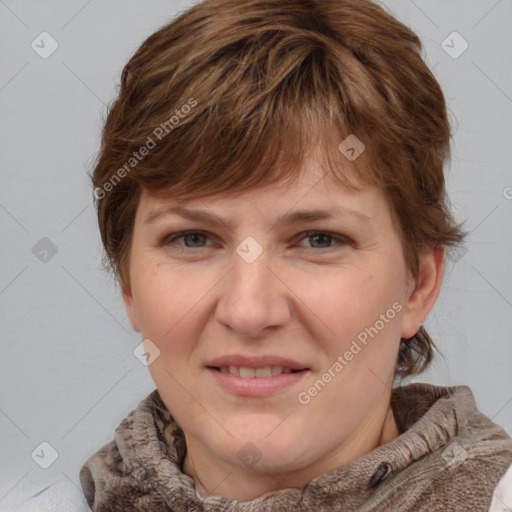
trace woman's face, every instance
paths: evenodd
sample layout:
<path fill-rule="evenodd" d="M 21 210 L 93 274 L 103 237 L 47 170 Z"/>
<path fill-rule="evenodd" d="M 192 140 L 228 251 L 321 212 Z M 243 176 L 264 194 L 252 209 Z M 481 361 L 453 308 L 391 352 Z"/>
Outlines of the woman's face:
<path fill-rule="evenodd" d="M 130 259 L 130 286 L 124 297 L 131 323 L 141 333 L 150 354 L 150 372 L 165 403 L 185 433 L 188 446 L 196 446 L 229 465 L 278 474 L 309 466 L 322 459 L 328 467 L 352 441 L 372 435 L 372 426 L 384 420 L 388 407 L 400 337 L 412 337 L 423 319 L 407 304 L 415 284 L 408 277 L 399 235 L 383 193 L 375 187 L 351 193 L 323 173 L 317 161 L 308 161 L 305 174 L 295 186 L 272 186 L 230 195 L 216 195 L 179 203 L 143 192 L 136 215 Z"/>

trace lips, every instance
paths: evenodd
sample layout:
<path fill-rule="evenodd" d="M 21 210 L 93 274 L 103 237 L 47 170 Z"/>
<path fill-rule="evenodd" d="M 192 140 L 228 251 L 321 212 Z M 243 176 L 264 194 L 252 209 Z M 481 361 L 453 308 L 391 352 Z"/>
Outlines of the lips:
<path fill-rule="evenodd" d="M 228 373 L 232 375 L 247 378 L 266 378 L 278 375 L 298 372 L 300 370 L 293 370 L 289 368 L 278 366 L 258 367 L 258 368 L 231 366 L 223 366 L 219 368 L 213 368 L 222 373 Z"/>
<path fill-rule="evenodd" d="M 295 386 L 310 373 L 310 369 L 306 365 L 295 360 L 279 356 L 268 355 L 254 356 L 246 356 L 238 354 L 233 354 L 220 357 L 212 360 L 205 365 L 209 373 L 217 384 L 226 391 L 232 394 L 243 397 L 267 397 Z"/>
<path fill-rule="evenodd" d="M 234 368 L 238 370 L 242 368 L 255 370 L 269 368 L 281 368 L 280 373 L 289 373 L 288 370 L 292 371 L 300 371 L 309 369 L 307 365 L 291 359 L 279 356 L 268 355 L 254 356 L 248 356 L 236 354 L 218 357 L 212 360 L 205 365 L 210 368 L 221 370 L 221 368 Z"/>

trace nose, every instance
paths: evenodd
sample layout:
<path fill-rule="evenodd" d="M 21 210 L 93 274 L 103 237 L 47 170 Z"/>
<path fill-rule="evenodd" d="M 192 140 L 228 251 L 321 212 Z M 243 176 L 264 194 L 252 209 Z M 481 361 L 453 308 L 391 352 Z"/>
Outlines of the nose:
<path fill-rule="evenodd" d="M 263 336 L 266 332 L 285 325 L 289 320 L 291 316 L 288 294 L 289 290 L 276 271 L 274 272 L 272 263 L 264 251 L 256 260 L 250 263 L 246 261 L 235 252 L 233 256 L 233 268 L 222 281 L 221 296 L 217 304 L 216 313 L 216 320 L 241 337 L 248 338 L 258 338 Z"/>

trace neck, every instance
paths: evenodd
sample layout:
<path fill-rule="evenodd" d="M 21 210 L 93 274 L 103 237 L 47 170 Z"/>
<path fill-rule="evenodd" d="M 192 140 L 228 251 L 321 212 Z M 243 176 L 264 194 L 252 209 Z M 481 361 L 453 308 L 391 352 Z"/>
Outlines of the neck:
<path fill-rule="evenodd" d="M 316 477 L 346 464 L 382 445 L 388 443 L 400 435 L 391 407 L 381 413 L 380 422 L 375 421 L 375 416 L 368 417 L 364 423 L 350 439 L 346 439 L 335 449 L 311 465 L 286 474 L 270 475 L 247 470 L 238 466 L 231 465 L 221 460 L 194 439 L 187 438 L 187 451 L 183 465 L 183 472 L 194 479 L 198 498 L 203 499 L 211 495 L 218 495 L 241 501 L 251 501 L 268 493 L 287 488 L 301 488 L 307 483 Z"/>

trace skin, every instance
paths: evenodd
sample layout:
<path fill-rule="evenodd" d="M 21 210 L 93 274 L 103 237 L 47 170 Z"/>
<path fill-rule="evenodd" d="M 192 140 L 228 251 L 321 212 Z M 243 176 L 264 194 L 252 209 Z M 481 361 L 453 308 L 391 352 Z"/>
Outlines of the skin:
<path fill-rule="evenodd" d="M 443 250 L 428 252 L 420 257 L 420 271 L 417 281 L 410 276 L 405 264 L 401 242 L 387 202 L 381 190 L 371 186 L 356 192 L 348 191 L 324 173 L 318 159 L 306 160 L 303 174 L 295 185 L 263 187 L 242 193 L 216 195 L 180 202 L 181 206 L 213 213 L 223 218 L 226 225 L 213 226 L 204 222 L 186 220 L 173 213 L 159 215 L 150 222 L 144 221 L 156 211 L 179 204 L 177 200 L 160 198 L 143 189 L 135 220 L 129 267 L 129 280 L 122 294 L 132 326 L 160 349 L 160 355 L 148 368 L 165 403 L 186 435 L 187 451 L 182 470 L 194 479 L 199 495 L 221 495 L 244 502 L 278 489 L 302 486 L 314 478 L 347 463 L 400 435 L 389 404 L 400 337 L 413 337 L 435 303 L 441 285 L 444 262 Z M 282 355 L 306 364 L 310 371 L 299 383 L 268 397 L 238 397 L 218 386 L 205 365 L 214 358 L 232 353 Z M 308 390 L 350 347 L 353 340 L 396 303 L 403 307 L 320 392 L 305 405 L 298 401 L 298 394 Z M 341 207 L 367 215 L 367 222 L 343 213 L 329 220 L 305 221 L 285 226 L 275 224 L 278 216 L 300 209 L 325 209 Z M 250 264 L 240 257 L 235 248 L 249 235 L 262 247 L 263 253 Z M 237 454 L 248 443 L 252 443 L 261 459 L 248 466 Z M 187 230 L 200 230 L 200 235 L 170 239 Z M 307 236 L 310 231 L 326 233 L 322 236 Z"/>

